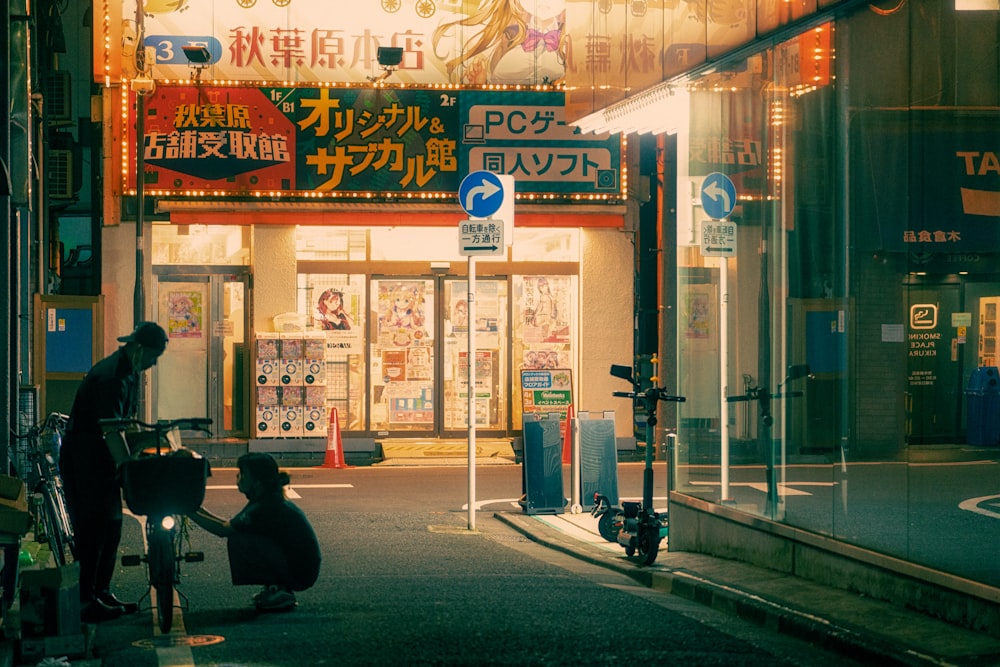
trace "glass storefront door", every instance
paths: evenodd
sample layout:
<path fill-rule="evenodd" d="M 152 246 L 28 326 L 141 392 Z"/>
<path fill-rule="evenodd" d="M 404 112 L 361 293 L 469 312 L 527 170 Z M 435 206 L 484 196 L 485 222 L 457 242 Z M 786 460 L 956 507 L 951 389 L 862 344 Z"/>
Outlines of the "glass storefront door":
<path fill-rule="evenodd" d="M 470 325 L 475 325 L 475 396 L 477 430 L 502 431 L 506 428 L 508 362 L 507 357 L 507 284 L 505 280 L 477 278 L 475 295 L 476 323 L 470 323 L 468 304 L 469 284 L 467 280 L 449 279 L 444 282 L 444 342 L 443 385 L 445 394 L 444 427 L 446 431 L 466 431 L 468 427 L 468 333 Z"/>
<path fill-rule="evenodd" d="M 432 435 L 436 432 L 435 408 L 438 404 L 435 388 L 434 366 L 436 358 L 435 280 L 431 278 L 384 278 L 372 280 L 371 292 L 371 387 L 371 429 L 378 432 Z"/>
<path fill-rule="evenodd" d="M 468 281 L 439 277 L 381 277 L 372 280 L 371 295 L 371 430 L 378 433 L 428 437 L 454 436 L 467 427 L 468 385 Z M 506 428 L 507 324 L 507 285 L 504 279 L 478 279 L 476 288 L 476 415 L 478 429 L 501 432 Z"/>
<path fill-rule="evenodd" d="M 245 434 L 247 430 L 246 319 L 247 276 L 243 273 L 223 274 L 190 271 L 179 267 L 157 267 L 153 290 L 157 322 L 167 330 L 169 338 L 167 350 L 155 369 L 152 418 L 208 417 L 213 420 L 212 433 L 216 438 Z"/>

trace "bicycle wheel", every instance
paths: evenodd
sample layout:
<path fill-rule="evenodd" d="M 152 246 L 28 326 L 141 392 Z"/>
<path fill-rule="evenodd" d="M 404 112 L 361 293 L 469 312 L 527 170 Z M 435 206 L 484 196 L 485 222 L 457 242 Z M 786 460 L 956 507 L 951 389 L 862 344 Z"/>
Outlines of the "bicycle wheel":
<path fill-rule="evenodd" d="M 172 627 L 173 607 L 173 595 L 177 563 L 174 545 L 173 534 L 169 531 L 158 529 L 148 530 L 148 552 L 147 557 L 150 583 L 156 593 L 157 603 L 158 624 L 162 633 L 168 633 Z"/>
<path fill-rule="evenodd" d="M 57 568 L 63 566 L 67 563 L 66 553 L 67 538 L 60 525 L 57 504 L 49 487 L 43 486 L 41 490 L 43 519 L 45 526 L 46 537 Z"/>

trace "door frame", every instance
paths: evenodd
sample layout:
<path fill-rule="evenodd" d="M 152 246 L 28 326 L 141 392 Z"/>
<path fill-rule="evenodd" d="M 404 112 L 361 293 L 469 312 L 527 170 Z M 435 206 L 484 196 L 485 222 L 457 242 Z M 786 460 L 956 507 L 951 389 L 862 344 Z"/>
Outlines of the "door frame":
<path fill-rule="evenodd" d="M 369 394 L 366 414 L 369 431 L 379 437 L 400 438 L 432 438 L 451 439 L 465 437 L 468 428 L 454 429 L 445 427 L 445 387 L 444 376 L 446 359 L 445 322 L 449 305 L 445 301 L 447 282 L 468 282 L 468 276 L 460 274 L 444 275 L 436 272 L 429 274 L 395 274 L 377 273 L 369 275 L 368 296 L 371 304 L 370 311 L 377 314 L 368 319 L 369 330 L 368 340 L 373 341 L 377 338 L 379 325 L 377 316 L 378 292 L 376 285 L 381 281 L 429 281 L 432 285 L 434 301 L 432 312 L 427 313 L 427 317 L 433 317 L 434 335 L 432 372 L 434 411 L 433 421 L 427 429 L 419 430 L 379 429 L 371 421 L 372 414 L 371 397 Z M 477 281 L 500 281 L 506 284 L 506 297 L 499 307 L 504 310 L 504 329 L 500 334 L 507 351 L 499 371 L 501 375 L 500 388 L 508 393 L 503 399 L 507 404 L 500 427 L 495 429 L 478 427 L 476 431 L 485 437 L 505 437 L 509 431 L 511 417 L 509 403 L 512 398 L 509 394 L 511 369 L 510 350 L 510 336 L 511 284 L 510 277 L 505 275 L 487 275 L 478 277 Z M 367 364 L 368 386 L 373 388 L 372 363 L 370 358 Z"/>
<path fill-rule="evenodd" d="M 209 367 L 206 371 L 206 382 L 207 416 L 213 420 L 212 433 L 214 438 L 241 437 L 249 435 L 250 419 L 249 389 L 251 374 L 248 357 L 252 301 L 251 290 L 252 281 L 249 267 L 224 265 L 165 265 L 153 267 L 153 285 L 152 294 L 153 312 L 157 309 L 161 283 L 180 282 L 200 282 L 208 284 L 210 298 L 209 311 L 205 313 L 205 323 L 209 342 L 207 353 Z M 228 361 L 232 366 L 232 382 L 233 404 L 232 428 L 226 430 L 224 417 L 225 403 L 225 365 L 224 337 L 217 334 L 219 325 L 223 324 L 223 288 L 225 283 L 242 282 L 244 287 L 243 328 L 243 342 L 235 345 L 233 359 Z M 158 398 L 156 394 L 158 383 L 155 375 L 150 384 L 152 388 L 152 413 L 154 420 L 157 415 Z M 211 391 L 212 383 L 217 387 Z"/>

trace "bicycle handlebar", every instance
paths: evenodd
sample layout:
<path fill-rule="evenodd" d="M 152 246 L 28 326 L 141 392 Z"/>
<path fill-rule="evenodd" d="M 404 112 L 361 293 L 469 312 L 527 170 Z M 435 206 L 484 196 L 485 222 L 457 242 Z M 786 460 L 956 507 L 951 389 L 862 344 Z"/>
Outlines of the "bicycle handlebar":
<path fill-rule="evenodd" d="M 195 430 L 209 432 L 208 428 L 214 422 L 209 418 L 182 418 L 166 420 L 159 420 L 154 423 L 148 423 L 134 418 L 113 418 L 99 420 L 99 424 L 103 430 L 120 430 L 134 425 L 145 430 L 163 432 L 175 429 Z"/>

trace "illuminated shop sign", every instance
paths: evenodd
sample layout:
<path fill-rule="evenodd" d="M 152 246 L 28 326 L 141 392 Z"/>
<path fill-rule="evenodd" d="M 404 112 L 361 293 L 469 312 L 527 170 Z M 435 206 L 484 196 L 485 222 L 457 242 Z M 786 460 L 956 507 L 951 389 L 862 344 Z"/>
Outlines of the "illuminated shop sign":
<path fill-rule="evenodd" d="M 466 84 L 501 84 L 530 85 L 551 83 L 563 77 L 570 52 L 563 0 L 518 0 L 507 8 L 459 0 L 277 0 L 142 0 L 142 45 L 156 53 L 152 79 L 177 81 L 194 77 L 182 47 L 202 45 L 210 56 L 202 80 L 255 82 L 276 85 L 317 84 L 361 84 L 383 72 L 377 58 L 380 46 L 402 49 L 402 58 L 392 74 L 391 83 L 411 85 Z M 132 45 L 139 33 L 135 1 L 95 3 L 95 80 L 110 82 L 132 77 L 131 66 L 117 45 Z"/>
<path fill-rule="evenodd" d="M 465 174 L 479 170 L 514 176 L 519 196 L 550 195 L 617 198 L 621 192 L 621 138 L 580 133 L 565 124 L 561 93 L 509 92 L 470 92 L 404 89 L 266 88 L 161 85 L 145 99 L 142 147 L 145 169 L 144 187 L 150 195 L 223 195 L 264 193 L 270 195 L 349 196 L 418 193 L 422 196 L 453 196 Z M 134 170 L 127 168 L 135 149 L 132 138 L 122 160 L 127 191 L 135 188 Z"/>
<path fill-rule="evenodd" d="M 869 225 L 873 233 L 859 235 L 859 241 L 866 249 L 920 253 L 967 253 L 994 252 L 1000 245 L 1000 145 L 997 141 L 1000 131 L 996 118 L 942 111 L 938 112 L 902 114 L 890 112 L 873 112 L 861 114 L 852 125 L 851 144 L 859 159 L 852 172 L 854 219 Z"/>

